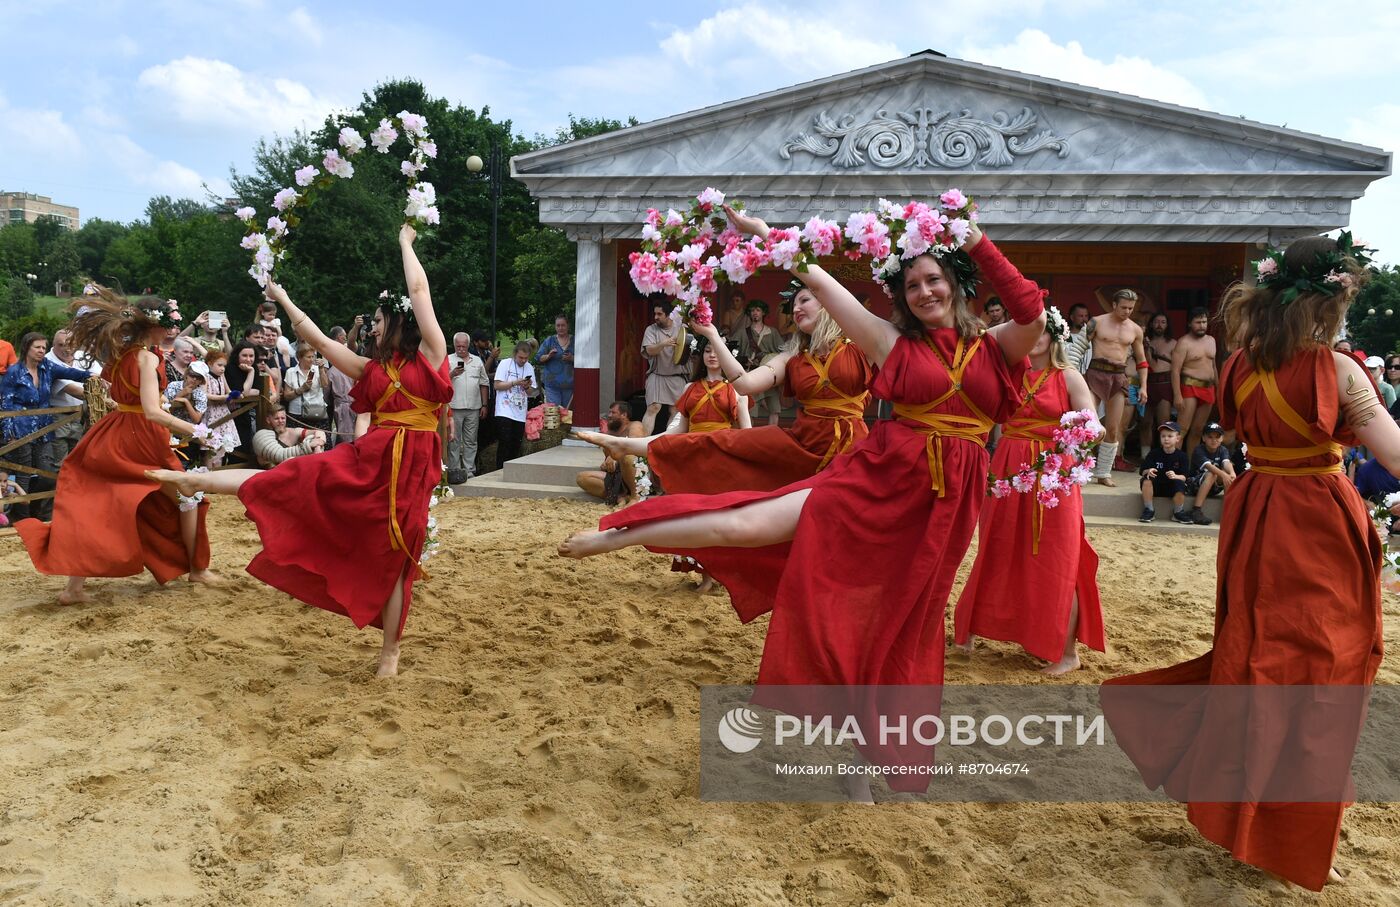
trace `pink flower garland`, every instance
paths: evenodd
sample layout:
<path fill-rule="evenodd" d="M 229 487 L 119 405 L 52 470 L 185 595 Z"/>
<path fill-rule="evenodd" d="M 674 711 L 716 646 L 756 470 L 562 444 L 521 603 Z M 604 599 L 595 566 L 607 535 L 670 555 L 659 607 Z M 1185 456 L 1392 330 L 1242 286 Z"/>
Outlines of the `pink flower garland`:
<path fill-rule="evenodd" d="M 942 193 L 936 206 L 914 201 L 899 206 L 881 198 L 877 211 L 851 213 L 844 225 L 813 216 L 804 226 L 772 229 L 766 241 L 755 237 L 745 238 L 717 215 L 726 197 L 715 188 L 705 188 L 685 216 L 671 208 L 664 215 L 657 209 L 648 209 L 642 228 L 642 250 L 631 254 L 629 275 L 640 294 L 662 293 L 677 299 L 680 315 L 708 325 L 714 316 L 707 296 L 716 292 L 721 281 L 740 285 L 765 266 L 804 271 L 815 259 L 840 252 L 853 260 L 872 257 L 872 276 L 890 293 L 885 281 L 907 260 L 928 252 L 950 252 L 962 247 L 977 216 L 976 205 L 955 188 Z M 734 202 L 734 209 L 743 210 L 742 202 Z"/>
<path fill-rule="evenodd" d="M 1061 417 L 1060 427 L 1053 432 L 1054 449 L 1042 452 L 1034 464 L 1024 463 L 1016 473 L 1002 477 L 988 472 L 988 494 L 996 498 L 1004 498 L 1013 493 L 1034 493 L 1042 506 L 1052 510 L 1072 488 L 1085 485 L 1091 480 L 1095 460 L 1090 451 L 1104 433 L 1103 427 L 1091 409 L 1066 413 Z"/>
<path fill-rule="evenodd" d="M 294 209 L 310 207 L 317 191 L 331 186 L 337 178 L 350 179 L 355 175 L 351 159 L 367 147 L 365 138 L 351 126 L 345 126 L 338 133 L 339 147 L 321 151 L 321 166 L 325 172 L 310 164 L 296 170 L 293 178 L 298 188 L 288 187 L 277 192 L 271 204 L 281 216 L 270 217 L 262 230 L 257 227 L 255 209 L 250 206 L 238 208 L 234 214 L 248 227 L 240 247 L 253 252 L 253 263 L 248 272 L 263 288 L 272 279 L 276 264 L 285 257 L 286 238 L 300 220 Z M 408 138 L 412 147 L 409 157 L 399 168 L 408 180 L 407 204 L 404 211 L 405 223 L 436 225 L 440 220 L 433 184 L 418 180 L 418 174 L 426 168 L 428 159 L 437 157 L 437 147 L 429 137 L 427 119 L 418 114 L 402 111 L 394 117 L 381 119 L 377 128 L 370 134 L 369 143 L 380 153 L 387 153 L 402 131 Z"/>

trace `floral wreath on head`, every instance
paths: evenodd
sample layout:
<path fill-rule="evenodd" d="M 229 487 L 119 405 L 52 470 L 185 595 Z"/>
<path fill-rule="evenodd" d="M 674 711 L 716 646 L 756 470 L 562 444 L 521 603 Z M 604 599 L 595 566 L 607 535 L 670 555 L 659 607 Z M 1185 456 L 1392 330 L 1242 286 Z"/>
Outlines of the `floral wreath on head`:
<path fill-rule="evenodd" d="M 1068 343 L 1072 332 L 1069 324 L 1057 307 L 1047 305 L 1046 310 L 1047 319 L 1046 324 L 1046 330 L 1057 343 Z"/>
<path fill-rule="evenodd" d="M 970 257 L 960 251 L 977 219 L 977 206 L 956 188 L 943 192 L 934 206 L 913 200 L 901 206 L 880 198 L 876 211 L 852 213 L 843 225 L 814 216 L 805 225 L 771 229 L 767 239 L 745 238 L 716 214 L 725 201 L 724 193 L 709 187 L 697 196 L 687 216 L 670 208 L 664 215 L 656 209 L 648 209 L 642 228 L 642 251 L 631 254 L 629 276 L 642 295 L 660 292 L 678 299 L 681 314 L 702 324 L 712 323 L 712 310 L 707 297 L 716 292 L 721 281 L 740 285 L 765 265 L 802 272 L 819 257 L 840 253 L 853 260 L 870 257 L 872 277 L 892 297 L 888 281 L 903 268 L 903 261 L 931 253 L 948 262 L 968 297 L 976 293 L 976 269 Z M 740 211 L 744 205 L 736 200 L 731 206 Z"/>
<path fill-rule="evenodd" d="M 395 301 L 390 292 L 386 289 L 379 294 L 378 298 L 381 302 L 381 306 L 400 313 L 408 320 L 416 323 L 416 318 L 410 297 L 401 295 Z"/>
<path fill-rule="evenodd" d="M 1285 253 L 1284 249 L 1270 248 L 1255 265 L 1258 287 L 1276 291 L 1279 304 L 1287 306 L 1304 293 L 1317 293 L 1328 297 L 1355 285 L 1355 279 L 1347 269 L 1348 258 L 1364 269 L 1371 264 L 1373 249 L 1353 240 L 1351 231 L 1342 231 L 1336 241 L 1336 249 L 1317 253 L 1310 262 L 1291 268 L 1285 266 Z"/>
<path fill-rule="evenodd" d="M 134 307 L 127 310 L 127 317 L 135 317 L 138 313 L 146 320 L 167 329 L 183 327 L 182 318 L 176 306 L 176 299 L 167 299 L 164 307 Z"/>
<path fill-rule="evenodd" d="M 345 126 L 339 130 L 338 147 L 323 151 L 321 162 L 324 172 L 311 163 L 295 171 L 294 179 L 298 188 L 287 187 L 276 193 L 271 204 L 279 213 L 267 219 L 264 229 L 257 226 L 255 209 L 250 206 L 239 207 L 234 213 L 248 228 L 240 246 L 253 253 L 253 263 L 247 272 L 264 289 L 273 278 L 276 264 L 286 256 L 286 236 L 301 222 L 296 210 L 309 207 L 319 191 L 334 185 L 336 178 L 349 179 L 355 175 L 350 159 L 365 149 L 367 141 L 353 127 Z M 412 146 L 409 158 L 401 163 L 400 172 L 408 179 L 407 204 L 404 210 L 405 224 L 437 225 L 440 220 L 434 185 L 419 181 L 419 174 L 426 169 L 428 159 L 437 157 L 437 146 L 429 136 L 426 117 L 402 110 L 393 117 L 380 120 L 379 125 L 369 136 L 369 143 L 380 153 L 387 153 L 403 131 Z"/>

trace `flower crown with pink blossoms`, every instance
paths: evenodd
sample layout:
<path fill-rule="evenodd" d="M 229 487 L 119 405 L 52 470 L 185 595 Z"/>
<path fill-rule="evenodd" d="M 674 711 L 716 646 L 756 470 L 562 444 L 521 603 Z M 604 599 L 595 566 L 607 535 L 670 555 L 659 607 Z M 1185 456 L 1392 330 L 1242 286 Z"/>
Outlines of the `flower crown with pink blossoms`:
<path fill-rule="evenodd" d="M 1342 231 L 1336 241 L 1336 249 L 1317 253 L 1312 260 L 1290 268 L 1285 265 L 1284 249 L 1269 249 L 1256 264 L 1257 286 L 1274 291 L 1278 294 L 1278 303 L 1287 306 L 1305 292 L 1331 296 L 1354 285 L 1354 278 L 1347 268 L 1349 259 L 1362 269 L 1371 265 L 1373 249 L 1354 241 L 1350 231 Z"/>

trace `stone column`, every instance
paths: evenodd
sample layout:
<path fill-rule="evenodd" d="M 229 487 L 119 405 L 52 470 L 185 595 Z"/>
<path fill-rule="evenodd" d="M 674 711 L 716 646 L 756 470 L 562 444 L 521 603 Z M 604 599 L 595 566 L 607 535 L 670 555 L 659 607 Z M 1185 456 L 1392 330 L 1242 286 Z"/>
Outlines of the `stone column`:
<path fill-rule="evenodd" d="M 611 402 L 616 389 L 616 289 L 615 266 L 616 246 L 610 242 L 579 238 L 577 245 L 575 328 L 576 340 L 574 415 L 577 426 L 595 429 L 602 406 Z"/>

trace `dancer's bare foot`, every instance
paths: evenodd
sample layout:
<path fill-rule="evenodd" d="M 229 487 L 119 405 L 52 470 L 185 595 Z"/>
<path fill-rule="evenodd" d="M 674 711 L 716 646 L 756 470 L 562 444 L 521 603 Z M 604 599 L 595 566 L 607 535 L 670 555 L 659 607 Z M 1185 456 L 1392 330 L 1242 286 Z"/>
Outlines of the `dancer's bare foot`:
<path fill-rule="evenodd" d="M 622 438 L 594 431 L 575 431 L 574 435 L 578 438 L 601 448 L 614 460 L 620 460 L 629 454 Z"/>
<path fill-rule="evenodd" d="M 171 485 L 181 494 L 187 497 L 191 497 L 199 490 L 192 474 L 177 470 L 157 469 L 144 471 L 145 476 L 150 479 L 166 485 Z"/>
<path fill-rule="evenodd" d="M 841 786 L 849 802 L 864 805 L 873 805 L 875 801 L 871 787 L 869 774 L 848 774 L 841 776 Z"/>
<path fill-rule="evenodd" d="M 376 673 L 376 678 L 386 678 L 396 676 L 398 670 L 399 648 L 396 644 L 391 650 L 381 650 L 378 667 Z"/>
<path fill-rule="evenodd" d="M 81 583 L 75 590 L 71 585 L 65 588 L 58 596 L 57 600 L 60 605 L 69 605 L 85 603 L 92 601 L 92 597 L 82 589 Z"/>
<path fill-rule="evenodd" d="M 223 585 L 220 577 L 212 571 L 206 568 L 206 569 L 191 571 L 188 577 L 189 582 L 205 584 L 213 586 Z"/>
<path fill-rule="evenodd" d="M 612 529 L 604 531 L 592 530 L 581 531 L 572 535 L 558 546 L 557 552 L 560 556 L 579 559 L 607 552 L 613 549 L 612 540 L 620 530 Z"/>
<path fill-rule="evenodd" d="M 696 592 L 703 595 L 714 589 L 716 585 L 714 578 L 708 574 L 704 574 L 701 582 L 696 588 Z"/>
<path fill-rule="evenodd" d="M 1050 676 L 1059 676 L 1071 672 L 1080 668 L 1081 664 L 1079 657 L 1075 654 L 1063 658 L 1059 661 L 1040 670 L 1040 673 Z"/>
<path fill-rule="evenodd" d="M 1117 483 L 1109 476 L 1104 476 L 1100 477 L 1095 477 L 1094 481 L 1098 484 L 1108 487 L 1117 487 Z"/>
<path fill-rule="evenodd" d="M 1284 890 L 1291 890 L 1301 887 L 1279 875 L 1267 870 L 1261 870 L 1277 889 Z M 1345 878 L 1334 866 L 1329 869 L 1327 884 L 1345 884 Z"/>
<path fill-rule="evenodd" d="M 965 655 L 972 656 L 977 639 L 976 635 L 969 635 L 967 639 L 964 643 L 955 643 L 955 648 Z"/>

